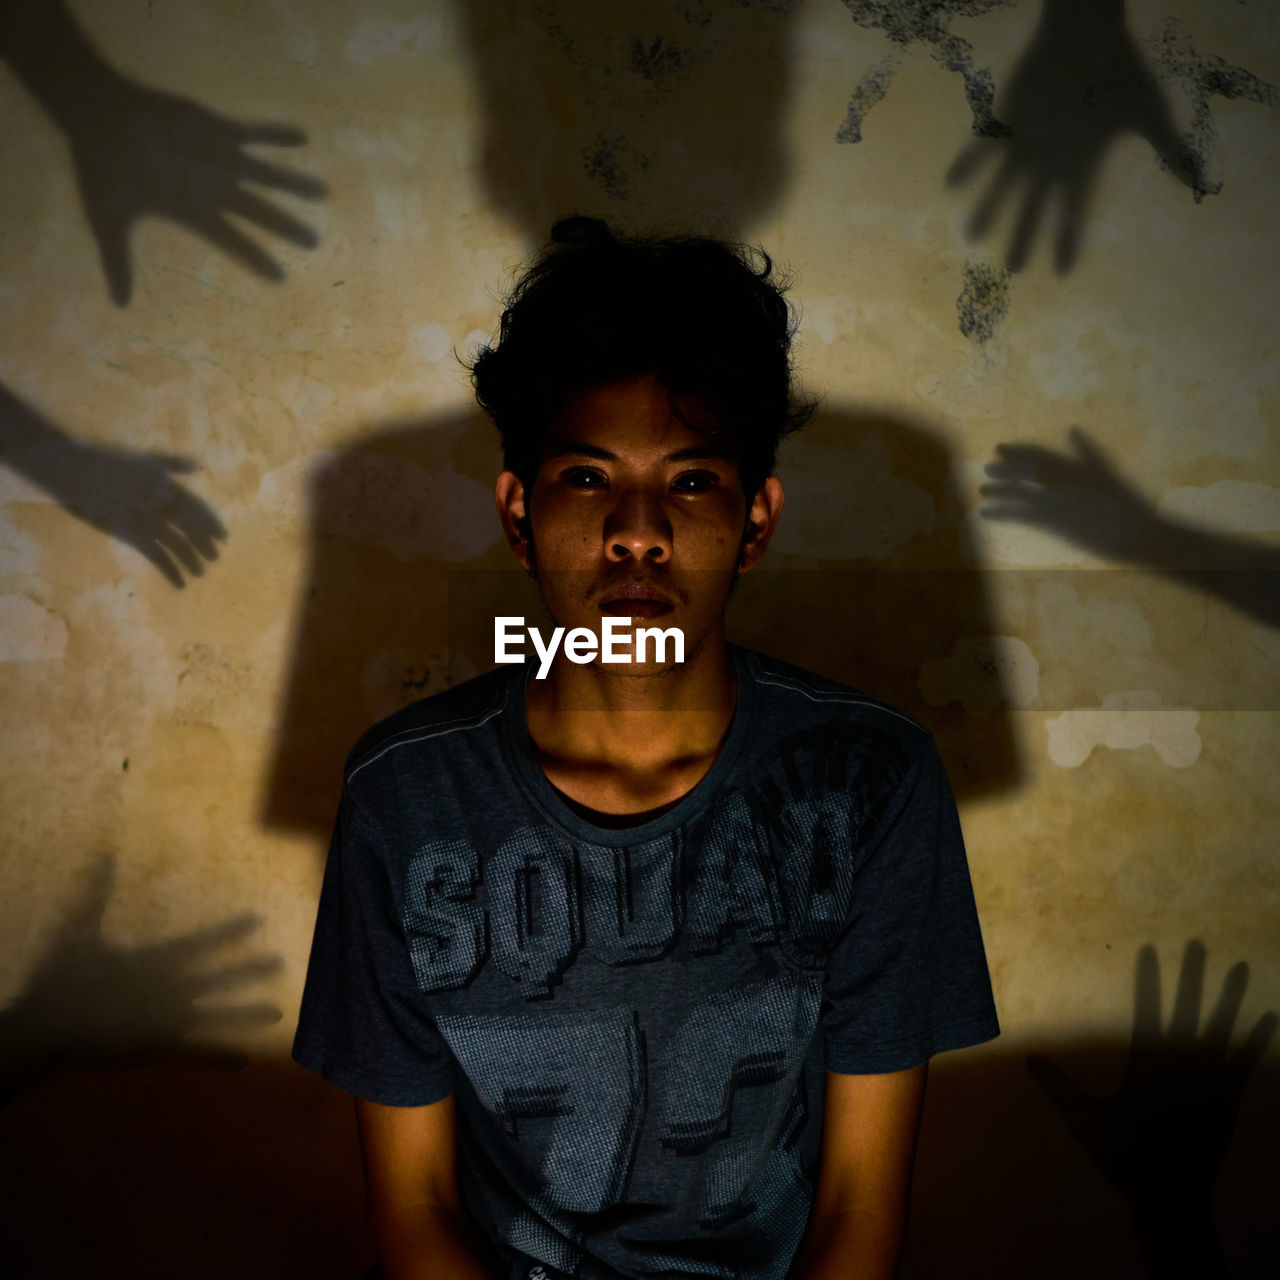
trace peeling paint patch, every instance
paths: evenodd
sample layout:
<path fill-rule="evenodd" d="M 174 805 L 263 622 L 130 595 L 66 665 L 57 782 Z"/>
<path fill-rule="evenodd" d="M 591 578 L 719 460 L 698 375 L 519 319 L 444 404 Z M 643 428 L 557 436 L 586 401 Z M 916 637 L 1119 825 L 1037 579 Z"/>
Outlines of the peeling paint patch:
<path fill-rule="evenodd" d="M 713 15 L 710 3 L 706 0 L 690 0 L 683 2 L 678 1 L 675 7 L 677 12 L 682 16 L 687 23 L 699 27 L 705 27 L 712 21 Z"/>
<path fill-rule="evenodd" d="M 836 134 L 836 142 L 841 143 L 856 143 L 861 141 L 863 120 L 868 112 L 886 96 L 901 60 L 899 56 L 890 56 L 868 70 L 852 92 L 846 111 L 846 116 Z"/>
<path fill-rule="evenodd" d="M 895 49 L 865 75 L 852 94 L 845 118 L 836 135 L 838 142 L 859 142 L 864 116 L 886 95 L 904 52 L 915 46 L 923 47 L 943 68 L 961 75 L 972 120 L 972 132 L 978 136 L 991 137 L 1004 136 L 1010 131 L 993 116 L 994 85 L 990 70 L 976 66 L 974 51 L 968 41 L 950 31 L 950 22 L 957 17 L 978 17 L 998 8 L 1010 7 L 1015 0 L 843 0 L 855 24 L 865 29 L 882 30 Z"/>
<path fill-rule="evenodd" d="M 50 503 L 54 501 L 45 490 L 37 486 L 33 481 L 6 467 L 0 467 L 0 505 L 14 502 L 27 503 Z"/>
<path fill-rule="evenodd" d="M 1045 637 L 1055 653 L 1081 655 L 1098 652 L 1100 647 L 1124 654 L 1142 654 L 1150 651 L 1152 640 L 1150 625 L 1139 609 L 1121 601 L 1083 596 L 1068 584 L 1051 580 L 1037 588 L 1035 597 L 1036 613 Z"/>
<path fill-rule="evenodd" d="M 1046 720 L 1049 758 L 1062 767 L 1073 768 L 1083 764 L 1096 745 L 1120 751 L 1152 746 L 1163 763 L 1172 767 L 1185 768 L 1195 763 L 1199 756 L 1202 744 L 1195 727 L 1200 713 L 1194 708 L 1162 705 L 1158 694 L 1150 691 L 1115 692 L 1104 696 L 1101 708 L 1073 709 Z"/>
<path fill-rule="evenodd" d="M 1190 130 L 1183 142 L 1196 163 L 1192 184 L 1193 195 L 1197 203 L 1206 195 L 1221 192 L 1222 182 L 1206 175 L 1217 133 L 1209 100 L 1214 96 L 1269 105 L 1277 103 L 1277 88 L 1244 68 L 1231 65 L 1219 56 L 1202 54 L 1194 47 L 1189 32 L 1180 20 L 1171 17 L 1166 19 L 1145 43 L 1151 54 L 1154 67 L 1162 80 L 1178 87 L 1192 105 L 1193 115 Z"/>
<path fill-rule="evenodd" d="M 481 351 L 490 344 L 490 335 L 485 331 L 478 329 L 471 329 L 464 337 L 462 345 L 463 358 L 469 363 L 473 363 Z"/>
<path fill-rule="evenodd" d="M 2 594 L 0 598 L 0 662 L 21 662 L 62 658 L 65 653 L 68 641 L 68 629 L 65 621 L 26 596 L 14 594 Z"/>
<path fill-rule="evenodd" d="M 16 524 L 6 506 L 0 505 L 0 575 L 38 574 L 40 562 L 40 549 L 38 543 Z M 41 495 L 40 501 L 49 501 L 45 495 Z"/>
<path fill-rule="evenodd" d="M 346 57 L 363 65 L 371 65 L 386 58 L 403 54 L 418 54 L 441 42 L 443 23 L 441 17 L 424 17 L 408 22 L 396 22 L 376 19 L 360 23 L 348 38 L 344 51 Z"/>
<path fill-rule="evenodd" d="M 583 168 L 588 177 L 614 199 L 625 200 L 629 198 L 634 175 L 647 169 L 649 164 L 648 158 L 636 149 L 622 135 L 612 136 L 598 135 L 582 153 Z"/>
<path fill-rule="evenodd" d="M 1172 521 L 1190 523 L 1227 533 L 1246 534 L 1280 532 L 1280 488 L 1256 482 L 1238 481 L 1219 481 L 1207 486 L 1179 486 L 1166 491 L 1159 500 L 1157 510 L 1161 518 Z"/>
<path fill-rule="evenodd" d="M 361 161 L 391 161 L 410 168 L 421 164 L 421 158 L 414 149 L 407 145 L 390 132 L 372 134 L 357 128 L 343 127 L 335 131 L 334 138 L 338 151 L 344 155 Z"/>
<path fill-rule="evenodd" d="M 627 62 L 628 69 L 658 88 L 666 87 L 668 82 L 675 83 L 687 73 L 691 60 L 689 53 L 679 45 L 659 36 L 648 42 L 636 36 L 630 43 Z"/>
<path fill-rule="evenodd" d="M 1010 273 L 1007 269 L 997 269 L 986 263 L 967 261 L 964 268 L 964 286 L 956 302 L 960 330 L 965 337 L 983 345 L 993 337 L 997 328 L 1009 311 Z"/>
<path fill-rule="evenodd" d="M 842 297 L 812 297 L 806 299 L 800 307 L 800 323 L 798 331 L 801 341 L 812 333 L 826 345 L 854 334 L 857 320 L 857 304 L 853 299 Z"/>
<path fill-rule="evenodd" d="M 409 346 L 414 355 L 431 363 L 438 363 L 448 356 L 452 348 L 449 332 L 444 326 L 435 323 L 417 327 L 409 334 Z"/>
<path fill-rule="evenodd" d="M 332 464 L 337 455 L 331 451 L 325 451 L 311 456 L 295 459 L 262 475 L 254 505 L 256 509 L 267 512 L 289 524 L 296 524 L 304 518 L 306 509 L 305 497 L 310 475 Z"/>
<path fill-rule="evenodd" d="M 971 715 L 987 714 L 1003 703 L 1025 708 L 1032 705 L 1038 695 L 1039 664 L 1028 645 L 1018 637 L 1008 636 L 959 637 L 949 657 L 924 662 L 920 671 L 918 686 L 929 705 L 940 707 L 956 701 Z"/>

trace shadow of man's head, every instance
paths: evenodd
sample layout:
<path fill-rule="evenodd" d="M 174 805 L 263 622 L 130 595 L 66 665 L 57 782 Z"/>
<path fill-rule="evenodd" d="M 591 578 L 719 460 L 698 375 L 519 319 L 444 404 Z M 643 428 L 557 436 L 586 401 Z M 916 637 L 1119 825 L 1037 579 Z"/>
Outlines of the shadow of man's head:
<path fill-rule="evenodd" d="M 500 210 L 530 238 L 541 236 L 551 221 L 571 210 L 621 216 L 636 224 L 715 217 L 739 230 L 766 212 L 784 189 L 788 165 L 780 127 L 790 63 L 790 2 L 717 5 L 691 0 L 624 0 L 604 6 L 593 0 L 554 0 L 537 6 L 501 0 L 469 0 L 460 10 L 479 88 L 482 116 L 481 167 L 488 193 Z"/>

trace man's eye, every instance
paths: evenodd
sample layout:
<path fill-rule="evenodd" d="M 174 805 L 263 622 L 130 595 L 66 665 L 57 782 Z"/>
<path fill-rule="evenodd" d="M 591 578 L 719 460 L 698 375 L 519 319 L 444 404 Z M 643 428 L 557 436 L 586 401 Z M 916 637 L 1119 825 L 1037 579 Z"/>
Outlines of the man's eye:
<path fill-rule="evenodd" d="M 672 488 L 678 492 L 693 493 L 703 492 L 714 487 L 718 482 L 719 478 L 716 473 L 709 471 L 690 471 L 679 474 L 672 483 Z"/>
<path fill-rule="evenodd" d="M 606 487 L 607 479 L 601 471 L 592 468 L 580 467 L 574 467 L 565 471 L 561 476 L 571 487 L 586 488 Z"/>

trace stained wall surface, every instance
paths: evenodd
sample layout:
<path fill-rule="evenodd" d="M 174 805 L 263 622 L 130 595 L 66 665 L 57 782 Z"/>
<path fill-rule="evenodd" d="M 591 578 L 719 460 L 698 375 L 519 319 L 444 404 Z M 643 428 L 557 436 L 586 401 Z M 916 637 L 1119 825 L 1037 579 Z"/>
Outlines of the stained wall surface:
<path fill-rule="evenodd" d="M 356 1276 L 369 1261 L 350 1104 L 287 1060 L 343 757 L 362 728 L 399 706 L 487 668 L 487 620 L 520 589 L 491 507 L 497 441 L 473 409 L 460 360 L 495 331 L 502 289 L 557 215 L 575 211 L 751 238 L 788 265 L 802 312 L 797 366 L 823 410 L 780 456 L 789 502 L 774 547 L 733 604 L 732 637 L 895 701 L 933 728 L 958 795 L 1004 1036 L 934 1065 L 906 1273 L 1143 1275 L 1132 1188 L 1167 1210 L 1176 1186 L 1216 1187 L 1216 1231 L 1237 1275 L 1262 1274 L 1280 1245 L 1273 1213 L 1280 1067 L 1264 1015 L 1280 1005 L 1280 905 L 1276 873 L 1280 514 L 1280 8 L 1263 0 L 974 0 L 970 2 L 363 0 L 25 2 L 0 15 L 0 118 L 6 121 L 0 235 L 0 984 L 5 992 L 3 1246 L 16 1274 Z M 1165 1051 L 1130 1056 L 1135 1004 Z M 1033 1054 L 1113 1103 L 1092 1110 Z"/>

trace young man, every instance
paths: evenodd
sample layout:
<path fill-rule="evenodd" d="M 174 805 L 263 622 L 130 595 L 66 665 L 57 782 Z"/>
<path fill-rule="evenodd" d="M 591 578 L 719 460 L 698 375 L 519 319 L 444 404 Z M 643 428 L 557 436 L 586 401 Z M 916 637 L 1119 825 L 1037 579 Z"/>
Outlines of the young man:
<path fill-rule="evenodd" d="M 930 733 L 910 717 L 858 692 L 725 642 L 724 609 L 737 577 L 763 554 L 784 504 L 773 468 L 778 440 L 811 412 L 791 393 L 789 312 L 766 257 L 704 239 L 623 239 L 592 219 L 557 223 L 549 248 L 515 287 L 498 341 L 475 362 L 476 393 L 502 433 L 505 465 L 495 491 L 505 534 L 559 626 L 600 636 L 609 617 L 684 632 L 684 658 L 576 662 L 559 650 L 549 668 L 507 666 L 407 708 L 367 733 L 351 755 L 324 884 L 295 1050 L 296 1059 L 356 1096 L 374 1238 L 386 1276 L 614 1280 L 620 1277 L 875 1278 L 892 1276 L 901 1244 L 926 1064 L 933 1053 L 989 1039 L 998 1029 L 955 807 Z"/>

